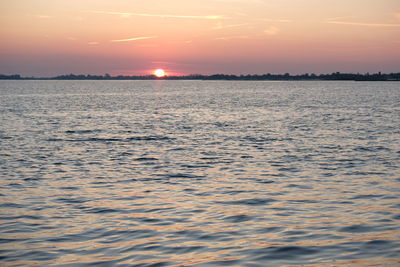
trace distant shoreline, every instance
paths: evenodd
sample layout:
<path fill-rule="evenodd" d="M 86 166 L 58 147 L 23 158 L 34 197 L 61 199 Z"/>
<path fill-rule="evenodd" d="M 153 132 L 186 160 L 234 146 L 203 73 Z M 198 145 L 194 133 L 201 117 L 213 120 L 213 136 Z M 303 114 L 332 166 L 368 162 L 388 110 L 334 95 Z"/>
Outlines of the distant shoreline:
<path fill-rule="evenodd" d="M 0 80 L 215 80 L 238 81 L 400 81 L 400 73 L 391 73 L 385 74 L 380 72 L 372 74 L 368 73 L 364 74 L 343 73 L 337 72 L 336 73 L 326 74 L 311 74 L 291 75 L 288 73 L 282 74 L 278 74 L 246 75 L 234 75 L 222 74 L 204 75 L 198 74 L 178 76 L 167 76 L 159 78 L 153 75 L 135 76 L 118 75 L 112 76 L 108 74 L 102 75 L 86 75 L 78 74 L 80 75 L 71 74 L 52 77 L 24 77 L 18 74 L 12 75 L 4 75 L 0 74 Z"/>

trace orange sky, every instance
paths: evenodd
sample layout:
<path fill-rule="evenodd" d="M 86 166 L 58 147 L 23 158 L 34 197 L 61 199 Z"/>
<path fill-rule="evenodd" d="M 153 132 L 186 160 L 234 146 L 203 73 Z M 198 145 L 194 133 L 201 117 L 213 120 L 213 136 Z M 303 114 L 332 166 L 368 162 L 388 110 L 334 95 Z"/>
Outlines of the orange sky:
<path fill-rule="evenodd" d="M 0 3 L 0 73 L 45 76 L 73 73 L 80 74 L 150 74 L 154 68 L 164 68 L 169 74 L 216 73 L 246 74 L 251 73 L 302 73 L 309 72 L 322 73 L 338 71 L 347 72 L 400 72 L 400 0 L 181 0 L 3 0 Z"/>

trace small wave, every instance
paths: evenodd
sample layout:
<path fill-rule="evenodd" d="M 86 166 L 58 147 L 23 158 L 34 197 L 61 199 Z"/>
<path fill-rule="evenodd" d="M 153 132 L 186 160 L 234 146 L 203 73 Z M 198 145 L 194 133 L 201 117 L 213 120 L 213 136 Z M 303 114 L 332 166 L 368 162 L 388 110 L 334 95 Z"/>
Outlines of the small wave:
<path fill-rule="evenodd" d="M 284 227 L 266 227 L 258 229 L 257 228 L 257 232 L 260 233 L 268 233 L 279 232 L 283 230 L 284 229 L 286 228 Z"/>
<path fill-rule="evenodd" d="M 191 174 L 179 173 L 172 173 L 168 174 L 162 175 L 162 177 L 169 178 L 173 178 L 194 179 L 205 178 L 205 176 L 195 175 Z"/>
<path fill-rule="evenodd" d="M 125 139 L 128 141 L 162 141 L 169 140 L 173 140 L 176 138 L 172 138 L 165 136 L 136 136 L 132 137 L 129 137 Z"/>
<path fill-rule="evenodd" d="M 368 194 L 364 194 L 366 195 L 358 195 L 351 198 L 352 199 L 364 199 L 379 198 L 384 197 L 384 195 Z"/>
<path fill-rule="evenodd" d="M 54 138 L 50 138 L 45 141 L 54 142 L 109 142 L 118 141 L 122 141 L 125 139 L 115 138 L 94 138 L 76 139 L 70 139 Z"/>
<path fill-rule="evenodd" d="M 221 158 L 219 157 L 202 157 L 199 159 L 204 160 L 218 160 Z"/>
<path fill-rule="evenodd" d="M 392 244 L 392 242 L 387 240 L 373 240 L 368 242 L 367 242 L 363 245 L 371 250 L 371 248 L 382 249 L 383 246 L 390 247 Z"/>
<path fill-rule="evenodd" d="M 211 166 L 206 164 L 205 165 L 201 164 L 203 165 L 198 164 L 194 165 L 193 165 L 184 164 L 180 166 L 184 168 L 190 168 L 188 169 L 195 168 L 193 169 L 200 168 L 208 168 Z"/>
<path fill-rule="evenodd" d="M 20 219 L 35 220 L 39 220 L 37 221 L 43 220 L 46 218 L 42 216 L 28 215 L 21 215 L 19 216 L 0 216 L 0 220 L 16 220 Z"/>
<path fill-rule="evenodd" d="M 22 179 L 25 181 L 38 181 L 42 179 L 43 178 L 37 177 L 29 177 L 27 178 Z"/>
<path fill-rule="evenodd" d="M 74 198 L 57 198 L 59 199 L 55 199 L 58 201 L 70 204 L 79 204 L 87 202 L 87 200 Z"/>
<path fill-rule="evenodd" d="M 14 242 L 21 242 L 29 239 L 25 238 L 0 238 L 0 244 L 8 244 Z"/>
<path fill-rule="evenodd" d="M 392 216 L 392 219 L 395 220 L 400 220 L 400 214 L 399 214 Z"/>
<path fill-rule="evenodd" d="M 122 212 L 122 211 L 118 209 L 102 208 L 92 208 L 88 210 L 86 210 L 86 212 L 91 213 L 111 213 Z"/>
<path fill-rule="evenodd" d="M 255 137 L 247 136 L 242 139 L 245 141 L 249 141 L 253 143 L 268 143 L 278 141 L 278 139 L 277 138 L 267 137 Z"/>
<path fill-rule="evenodd" d="M 130 156 L 135 155 L 133 153 L 129 152 L 123 152 L 119 153 L 119 156 L 123 156 L 121 157 L 126 156 Z"/>
<path fill-rule="evenodd" d="M 344 227 L 343 227 L 337 231 L 343 232 L 356 233 L 374 232 L 379 230 L 374 227 L 373 227 L 365 225 L 357 224 L 359 225 L 352 225 Z"/>
<path fill-rule="evenodd" d="M 233 205 L 244 205 L 255 206 L 266 205 L 276 201 L 275 199 L 265 198 L 252 198 L 248 199 L 244 199 L 235 201 L 230 201 L 216 202 L 220 204 Z"/>
<path fill-rule="evenodd" d="M 207 263 L 207 266 L 240 266 L 240 263 L 243 262 L 239 259 L 229 259 L 225 260 L 211 261 Z M 238 258 L 240 258 L 239 256 Z M 250 264 L 249 266 L 251 266 Z"/>
<path fill-rule="evenodd" d="M 294 203 L 317 203 L 319 202 L 315 200 L 303 199 L 299 199 L 295 200 L 288 200 L 289 202 Z"/>
<path fill-rule="evenodd" d="M 6 203 L 1 203 L 0 206 L 1 209 L 11 209 L 20 208 L 24 208 L 24 205 L 19 204 L 10 202 L 4 202 Z"/>
<path fill-rule="evenodd" d="M 221 193 L 231 195 L 236 195 L 244 193 L 249 193 L 249 191 L 239 190 L 233 190 L 229 191 L 225 191 Z"/>
<path fill-rule="evenodd" d="M 207 248 L 206 246 L 178 246 L 174 247 L 167 247 L 163 249 L 163 252 L 175 254 L 179 254 L 194 253 L 203 250 Z"/>
<path fill-rule="evenodd" d="M 303 239 L 304 237 L 307 233 L 308 232 L 303 231 L 287 231 L 283 233 L 283 235 L 290 236 L 302 236 Z"/>
<path fill-rule="evenodd" d="M 133 160 L 136 161 L 155 161 L 159 160 L 157 158 L 149 157 L 140 157 Z"/>
<path fill-rule="evenodd" d="M 51 138 L 50 138 L 45 141 L 54 142 L 63 142 L 61 141 L 68 142 L 119 142 L 140 141 L 159 141 L 174 140 L 174 138 L 171 138 L 163 136 L 134 136 L 136 137 L 118 138 L 104 138 L 96 137 L 92 138 L 74 139 Z"/>
<path fill-rule="evenodd" d="M 72 190 L 77 191 L 75 190 L 80 190 L 80 188 L 78 187 L 71 186 L 67 186 L 65 187 L 59 187 L 59 189 L 64 190 Z"/>
<path fill-rule="evenodd" d="M 288 185 L 284 187 L 288 188 L 292 188 L 307 189 L 312 189 L 312 187 L 310 186 L 305 185 L 293 184 L 288 184 Z"/>
<path fill-rule="evenodd" d="M 285 172 L 299 172 L 301 171 L 297 168 L 293 167 L 281 167 L 283 168 L 279 168 L 278 171 Z"/>
<path fill-rule="evenodd" d="M 315 247 L 297 246 L 282 246 L 278 247 L 270 247 L 263 249 L 256 250 L 253 254 L 256 255 L 262 255 L 262 256 L 257 257 L 257 260 L 280 259 L 278 260 L 293 260 L 297 258 L 301 258 L 308 255 L 312 255 L 318 253 L 319 251 Z"/>
<path fill-rule="evenodd" d="M 69 130 L 65 131 L 65 133 L 70 134 L 84 134 L 95 133 L 103 131 L 99 129 L 95 129 L 93 130 Z"/>
<path fill-rule="evenodd" d="M 252 220 L 252 217 L 248 215 L 244 214 L 240 214 L 242 215 L 237 215 L 225 217 L 224 220 L 229 222 L 236 223 L 243 222 L 247 221 Z"/>
<path fill-rule="evenodd" d="M 381 146 L 365 147 L 359 146 L 355 148 L 354 147 L 354 151 L 361 152 L 376 152 L 384 150 L 386 150 L 386 151 L 390 150 L 389 148 Z"/>

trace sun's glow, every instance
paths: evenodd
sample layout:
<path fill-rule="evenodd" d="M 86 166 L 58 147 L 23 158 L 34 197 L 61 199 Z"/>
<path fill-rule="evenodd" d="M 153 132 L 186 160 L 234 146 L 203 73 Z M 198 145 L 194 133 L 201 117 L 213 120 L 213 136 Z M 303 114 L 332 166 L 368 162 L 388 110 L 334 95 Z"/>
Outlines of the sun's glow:
<path fill-rule="evenodd" d="M 162 69 L 156 69 L 153 73 L 155 76 L 161 78 L 159 77 L 164 77 L 166 75 L 164 70 Z"/>

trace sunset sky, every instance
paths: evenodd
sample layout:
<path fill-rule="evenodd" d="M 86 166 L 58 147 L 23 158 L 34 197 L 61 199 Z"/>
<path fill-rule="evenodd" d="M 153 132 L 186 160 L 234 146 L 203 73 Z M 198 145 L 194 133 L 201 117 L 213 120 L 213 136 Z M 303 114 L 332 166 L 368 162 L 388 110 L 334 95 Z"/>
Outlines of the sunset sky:
<path fill-rule="evenodd" d="M 394 0 L 176 0 L 0 0 L 0 73 L 42 76 L 48 76 L 73 73 L 78 74 L 150 74 L 155 68 L 161 68 L 171 75 L 225 73 L 242 74 L 281 73 L 288 72 L 292 73 L 367 72 L 400 72 L 400 0 Z"/>

